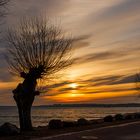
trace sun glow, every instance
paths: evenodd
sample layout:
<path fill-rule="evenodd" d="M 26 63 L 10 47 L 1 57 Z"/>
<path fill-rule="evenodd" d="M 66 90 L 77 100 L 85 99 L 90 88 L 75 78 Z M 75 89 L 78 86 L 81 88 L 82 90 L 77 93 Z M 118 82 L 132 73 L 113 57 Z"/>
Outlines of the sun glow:
<path fill-rule="evenodd" d="M 78 84 L 77 83 L 73 83 L 69 85 L 70 87 L 74 89 L 78 87 Z"/>
<path fill-rule="evenodd" d="M 70 97 L 80 97 L 84 95 L 85 94 L 81 94 L 77 93 L 79 94 L 73 93 L 68 96 Z"/>

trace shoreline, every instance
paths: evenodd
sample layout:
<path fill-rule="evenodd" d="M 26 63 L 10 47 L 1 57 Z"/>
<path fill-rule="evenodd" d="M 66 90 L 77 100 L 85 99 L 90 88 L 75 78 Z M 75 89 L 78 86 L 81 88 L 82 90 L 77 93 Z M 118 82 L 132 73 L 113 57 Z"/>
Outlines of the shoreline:
<path fill-rule="evenodd" d="M 43 137 L 41 138 L 46 137 L 51 137 L 57 135 L 63 135 L 69 133 L 76 133 L 80 131 L 93 130 L 94 130 L 104 127 L 108 127 L 113 126 L 126 124 L 131 123 L 140 122 L 140 118 L 134 118 L 128 117 L 128 118 L 123 120 L 119 120 L 105 121 L 105 119 L 91 120 L 89 120 L 93 122 L 92 123 L 83 125 L 67 127 L 63 127 L 59 129 L 50 129 L 49 126 L 41 126 L 35 127 L 33 131 L 29 132 L 25 132 L 15 136 L 4 136 L 0 137 L 1 140 L 23 140 L 34 139 L 38 140 L 36 139 Z M 129 116 L 134 116 L 135 114 L 136 113 L 126 114 Z"/>

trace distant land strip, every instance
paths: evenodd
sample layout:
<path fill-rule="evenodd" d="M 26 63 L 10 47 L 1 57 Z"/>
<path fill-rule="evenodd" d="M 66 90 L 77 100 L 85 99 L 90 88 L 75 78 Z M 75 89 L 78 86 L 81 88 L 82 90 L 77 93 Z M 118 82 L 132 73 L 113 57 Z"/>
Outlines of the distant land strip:
<path fill-rule="evenodd" d="M 56 108 L 59 107 L 57 108 L 64 107 L 69 108 L 73 107 L 71 108 L 78 107 L 140 107 L 140 103 L 128 103 L 126 104 L 59 104 L 45 105 L 33 106 L 33 108 Z M 17 107 L 15 106 L 0 106 L 0 108 L 2 108 L 7 107 L 5 108 L 10 107 Z"/>

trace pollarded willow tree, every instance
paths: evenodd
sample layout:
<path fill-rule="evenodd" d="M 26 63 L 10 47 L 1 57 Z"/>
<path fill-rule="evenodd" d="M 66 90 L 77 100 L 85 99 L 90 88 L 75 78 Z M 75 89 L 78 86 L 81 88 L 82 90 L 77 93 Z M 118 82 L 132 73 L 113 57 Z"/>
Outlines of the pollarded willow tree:
<path fill-rule="evenodd" d="M 13 96 L 18 108 L 19 115 L 20 127 L 21 131 L 31 130 L 32 128 L 31 115 L 31 107 L 35 98 L 35 96 L 40 94 L 40 91 L 36 90 L 38 79 L 46 79 L 50 76 L 71 65 L 72 61 L 69 54 L 73 40 L 71 38 L 67 38 L 64 34 L 60 28 L 48 22 L 46 19 L 34 18 L 28 19 L 30 18 L 25 18 L 20 22 L 19 26 L 14 29 L 9 29 L 8 34 L 7 39 L 8 37 L 7 59 L 11 73 L 19 76 L 23 78 L 23 82 L 19 84 L 18 85 L 14 91 L 13 89 Z"/>

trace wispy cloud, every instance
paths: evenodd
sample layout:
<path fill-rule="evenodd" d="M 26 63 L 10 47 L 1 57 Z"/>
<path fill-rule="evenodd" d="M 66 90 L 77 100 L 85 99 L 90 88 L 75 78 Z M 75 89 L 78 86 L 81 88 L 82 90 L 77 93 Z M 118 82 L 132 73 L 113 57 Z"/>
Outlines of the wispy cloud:
<path fill-rule="evenodd" d="M 73 45 L 74 51 L 72 52 L 72 56 L 76 63 L 66 71 L 62 79 L 58 80 L 60 82 L 53 84 L 49 84 L 47 87 L 47 93 L 39 98 L 36 103 L 38 104 L 42 102 L 45 103 L 49 103 L 61 101 L 61 98 L 64 97 L 65 101 L 69 101 L 80 102 L 78 97 L 85 98 L 81 101 L 90 102 L 95 101 L 100 102 L 105 102 L 105 100 L 110 102 L 114 101 L 116 96 L 116 102 L 123 101 L 123 96 L 127 97 L 127 102 L 135 101 L 134 96 L 137 96 L 137 92 L 135 86 L 135 73 L 139 72 L 140 60 L 139 62 L 140 56 L 139 57 L 140 49 L 140 43 L 139 39 L 140 33 L 140 7 L 140 0 L 106 0 L 102 1 L 96 0 L 42 0 L 23 0 L 25 1 L 18 0 L 14 0 L 10 6 L 9 9 L 10 14 L 6 18 L 7 23 L 3 25 L 2 29 L 5 33 L 5 29 L 9 26 L 16 26 L 19 19 L 23 16 L 34 16 L 42 14 L 54 19 L 61 21 L 62 27 L 65 31 L 72 34 L 75 39 L 75 43 Z M 16 80 L 11 77 L 8 73 L 6 63 L 4 62 L 3 53 L 5 53 L 5 42 L 2 41 L 0 51 L 1 49 L 0 60 L 1 58 L 0 67 L 0 87 L 1 96 L 0 100 L 4 105 L 8 102 L 12 103 L 12 101 L 8 98 L 9 90 L 15 87 L 13 85 L 6 90 L 6 85 L 9 86 L 8 82 Z M 74 90 L 68 85 L 71 83 L 79 83 L 78 87 Z M 47 102 L 44 98 L 47 94 Z M 92 96 L 92 93 L 97 94 Z M 76 98 L 75 94 L 79 95 Z M 2 97 L 4 101 L 2 101 Z"/>

